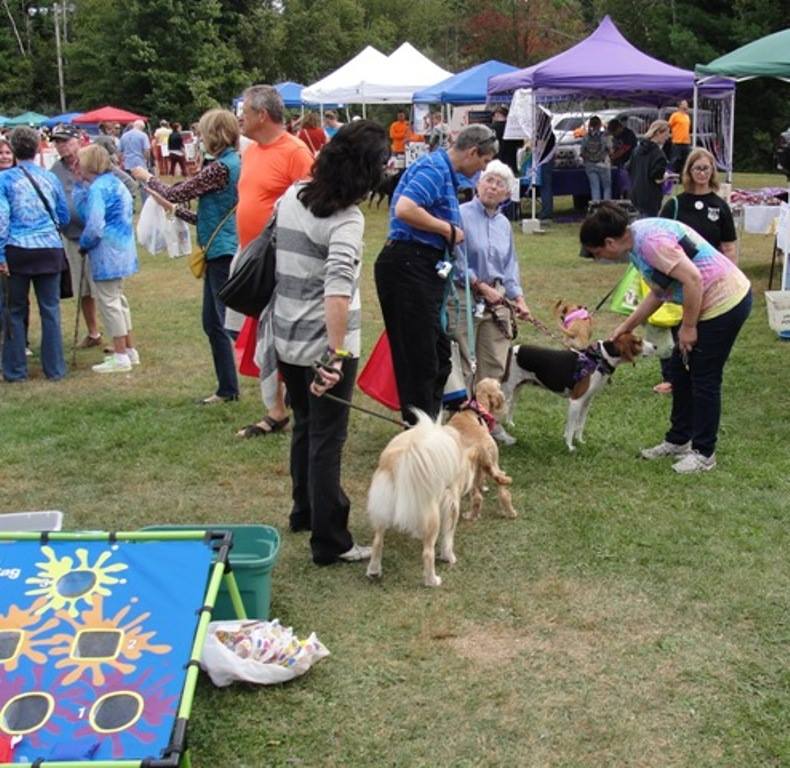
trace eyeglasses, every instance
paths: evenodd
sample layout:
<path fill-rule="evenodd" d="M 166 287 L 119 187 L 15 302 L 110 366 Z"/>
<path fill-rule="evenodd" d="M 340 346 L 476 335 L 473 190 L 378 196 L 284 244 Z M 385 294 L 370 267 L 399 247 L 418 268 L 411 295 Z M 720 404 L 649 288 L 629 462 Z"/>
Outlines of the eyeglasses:
<path fill-rule="evenodd" d="M 708 172 L 712 171 L 712 168 L 709 166 L 703 166 L 695 165 L 691 167 L 691 171 L 699 173 Z"/>

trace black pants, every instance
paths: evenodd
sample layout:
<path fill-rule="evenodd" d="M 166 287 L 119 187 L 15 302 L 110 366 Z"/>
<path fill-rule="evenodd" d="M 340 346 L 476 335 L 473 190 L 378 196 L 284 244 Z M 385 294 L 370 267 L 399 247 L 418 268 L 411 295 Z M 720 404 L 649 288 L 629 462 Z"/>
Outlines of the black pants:
<path fill-rule="evenodd" d="M 446 281 L 437 274 L 436 263 L 443 258 L 445 252 L 413 242 L 397 241 L 385 245 L 375 265 L 375 280 L 380 304 L 391 348 L 396 380 L 403 418 L 412 424 L 415 420 L 409 406 L 421 409 L 433 418 L 437 417 L 441 409 L 443 389 L 450 371 L 450 340 L 441 328 L 440 313 L 444 295 Z"/>
<path fill-rule="evenodd" d="M 340 484 L 341 454 L 347 435 L 349 408 L 325 397 L 316 397 L 310 393 L 309 386 L 315 376 L 312 368 L 292 365 L 280 362 L 278 366 L 288 392 L 294 416 L 290 463 L 293 505 L 289 522 L 292 530 L 311 530 L 310 544 L 314 563 L 324 565 L 337 561 L 339 555 L 352 548 L 353 540 L 347 526 L 350 503 Z M 352 395 L 358 364 L 358 359 L 348 359 L 343 362 L 343 379 L 329 392 L 348 401 Z"/>
<path fill-rule="evenodd" d="M 678 348 L 674 349 L 671 361 L 672 403 L 671 426 L 665 438 L 670 443 L 683 444 L 691 440 L 693 449 L 705 456 L 711 456 L 715 451 L 721 411 L 721 390 L 724 367 L 736 338 L 751 310 L 752 298 L 751 290 L 740 303 L 723 315 L 709 320 L 699 322 L 697 326 L 698 339 L 696 345 L 688 356 L 689 370 L 685 369 Z"/>

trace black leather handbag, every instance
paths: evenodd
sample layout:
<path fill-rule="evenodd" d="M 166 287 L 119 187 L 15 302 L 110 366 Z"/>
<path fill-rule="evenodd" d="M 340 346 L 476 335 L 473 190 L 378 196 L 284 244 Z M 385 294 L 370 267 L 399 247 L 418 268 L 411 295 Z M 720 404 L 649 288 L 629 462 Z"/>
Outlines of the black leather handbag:
<path fill-rule="evenodd" d="M 245 315 L 257 318 L 270 301 L 273 295 L 276 281 L 276 212 L 259 236 L 249 243 L 242 251 L 231 275 L 218 292 L 219 297 L 227 307 Z"/>

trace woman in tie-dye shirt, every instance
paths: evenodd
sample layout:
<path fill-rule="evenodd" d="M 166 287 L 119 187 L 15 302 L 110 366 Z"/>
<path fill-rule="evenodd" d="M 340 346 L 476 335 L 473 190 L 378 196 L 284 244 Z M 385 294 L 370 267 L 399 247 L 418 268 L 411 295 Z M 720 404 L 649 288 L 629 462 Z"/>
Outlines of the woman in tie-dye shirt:
<path fill-rule="evenodd" d="M 129 371 L 141 361 L 131 336 L 132 326 L 129 306 L 123 291 L 123 279 L 137 272 L 138 260 L 132 224 L 133 214 L 133 203 L 131 195 L 122 182 L 113 174 L 110 157 L 106 149 L 95 144 L 79 150 L 79 170 L 85 182 L 75 185 L 73 194 L 75 204 L 85 224 L 79 243 L 81 253 L 88 254 L 92 278 L 95 284 L 95 299 L 105 327 L 113 339 L 113 353 L 102 363 L 91 367 L 95 373 L 121 373 Z"/>
<path fill-rule="evenodd" d="M 595 257 L 615 260 L 629 258 L 652 290 L 633 313 L 614 330 L 613 338 L 643 322 L 667 300 L 683 305 L 683 316 L 671 362 L 673 397 L 670 428 L 663 442 L 640 453 L 646 460 L 670 456 L 677 459 L 672 469 L 680 473 L 706 471 L 716 466 L 715 449 L 721 410 L 721 388 L 723 369 L 735 340 L 751 309 L 752 295 L 749 281 L 736 265 L 685 224 L 674 220 L 647 218 L 629 224 L 626 214 L 615 206 L 604 204 L 584 221 L 580 234 L 581 243 Z"/>

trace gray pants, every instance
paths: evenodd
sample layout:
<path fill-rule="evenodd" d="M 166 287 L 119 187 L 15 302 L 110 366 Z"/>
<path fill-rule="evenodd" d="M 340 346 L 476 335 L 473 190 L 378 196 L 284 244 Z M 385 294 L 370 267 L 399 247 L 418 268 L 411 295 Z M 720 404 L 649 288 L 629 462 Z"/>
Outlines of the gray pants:
<path fill-rule="evenodd" d="M 484 378 L 491 377 L 501 381 L 505 374 L 508 352 L 512 339 L 505 336 L 495 321 L 492 310 L 487 307 L 482 316 L 473 318 L 473 331 L 477 366 L 473 386 Z M 462 294 L 459 298 L 460 312 L 456 312 L 455 305 L 451 301 L 448 309 L 448 334 L 458 343 L 465 381 L 468 382 L 471 374 L 465 301 Z M 502 312 L 504 308 L 494 308 L 498 312 Z"/>

